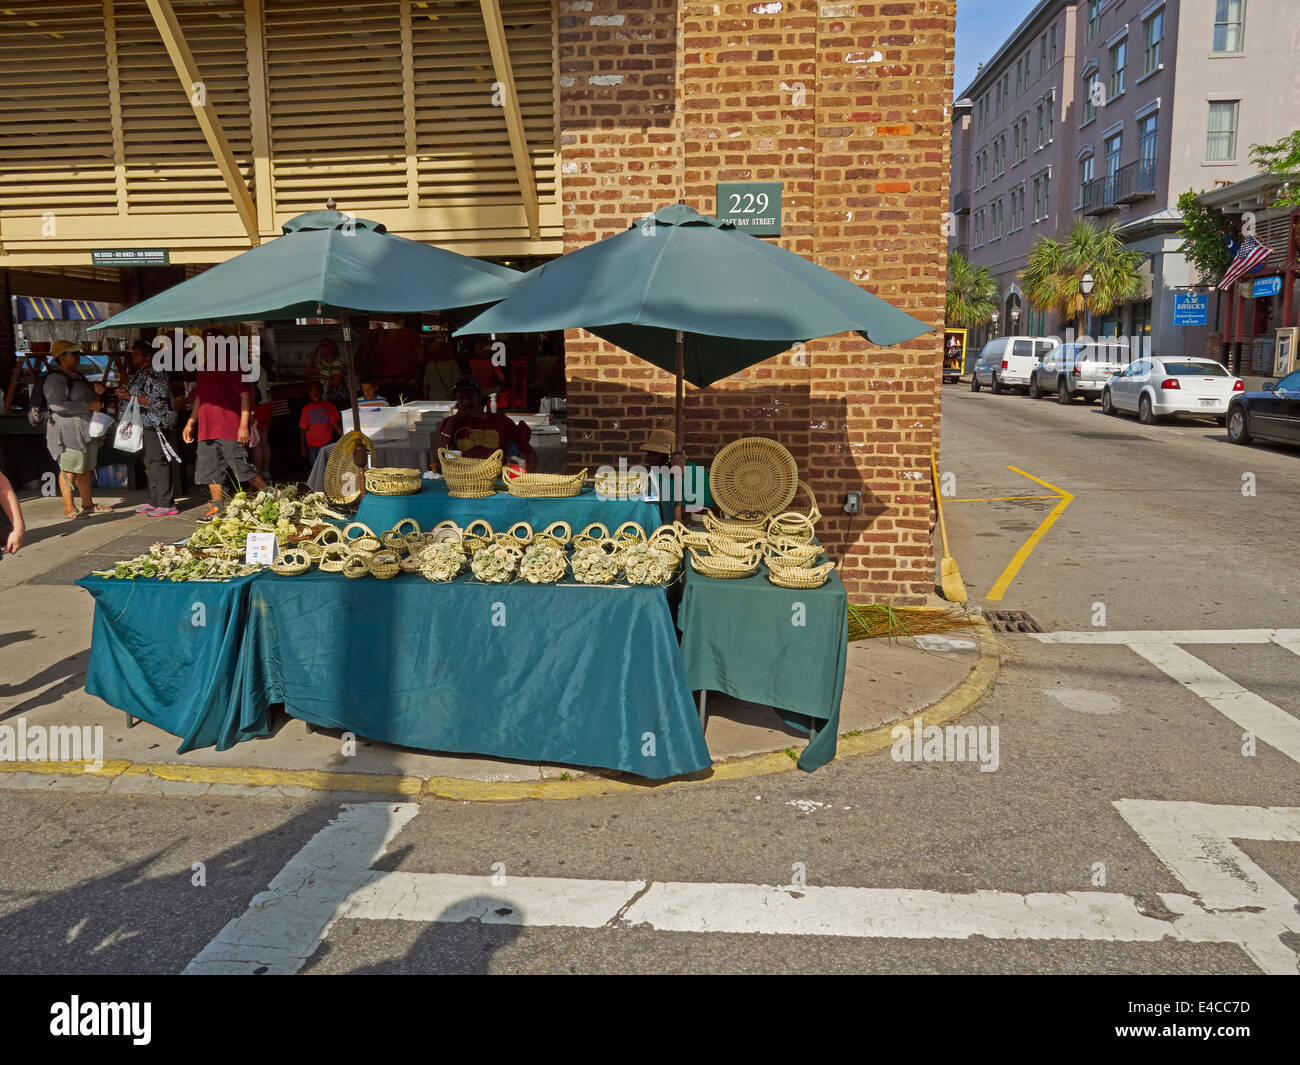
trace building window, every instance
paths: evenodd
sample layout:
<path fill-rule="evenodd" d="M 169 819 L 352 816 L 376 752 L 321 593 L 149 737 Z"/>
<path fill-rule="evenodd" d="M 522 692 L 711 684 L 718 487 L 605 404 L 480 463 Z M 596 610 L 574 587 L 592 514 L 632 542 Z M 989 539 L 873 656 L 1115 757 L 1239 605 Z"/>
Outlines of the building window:
<path fill-rule="evenodd" d="M 1207 161 L 1233 161 L 1236 156 L 1236 142 L 1239 101 L 1212 101 L 1209 105 L 1206 157 Z"/>
<path fill-rule="evenodd" d="M 1213 53 L 1234 53 L 1243 51 L 1244 9 L 1245 0 L 1216 0 L 1215 20 L 1213 36 Z"/>
<path fill-rule="evenodd" d="M 1034 197 L 1033 201 L 1034 211 L 1034 220 L 1037 221 L 1043 217 L 1042 212 L 1042 176 L 1035 176 L 1033 180 Z"/>
<path fill-rule="evenodd" d="M 1088 155 L 1079 161 L 1079 184 L 1078 203 L 1082 207 L 1084 196 L 1084 191 L 1087 184 L 1093 180 L 1094 170 L 1094 160 L 1092 155 Z"/>
<path fill-rule="evenodd" d="M 1144 163 L 1154 163 L 1157 156 L 1158 122 L 1158 112 L 1154 112 L 1138 120 L 1137 126 L 1138 144 L 1138 158 Z"/>
<path fill-rule="evenodd" d="M 1102 7 L 1102 0 L 1088 0 L 1087 7 L 1087 25 L 1086 38 L 1089 42 L 1096 37 L 1099 31 L 1101 9 Z"/>
<path fill-rule="evenodd" d="M 1096 70 L 1092 70 L 1085 77 L 1083 108 L 1083 126 L 1096 119 L 1096 101 L 1098 97 L 1096 87 L 1100 85 L 1099 75 Z"/>
<path fill-rule="evenodd" d="M 1159 68 L 1161 61 L 1161 51 L 1163 36 L 1163 25 L 1164 13 L 1163 10 L 1153 13 L 1144 23 L 1144 63 L 1143 68 L 1144 76 L 1152 73 Z"/>
<path fill-rule="evenodd" d="M 1043 212 L 1041 217 L 1045 219 L 1050 215 L 1050 195 L 1051 177 L 1050 172 L 1043 175 L 1042 181 L 1043 189 Z"/>
<path fill-rule="evenodd" d="M 1018 120 L 1013 126 L 1013 166 L 1020 161 L 1021 147 L 1021 128 Z"/>
<path fill-rule="evenodd" d="M 1046 115 L 1047 143 L 1051 143 L 1054 137 L 1054 117 L 1055 95 L 1054 90 L 1048 94 L 1046 101 Z"/>
<path fill-rule="evenodd" d="M 1045 101 L 1039 101 L 1036 107 L 1037 146 L 1040 150 L 1045 144 L 1045 124 L 1044 119 Z"/>
<path fill-rule="evenodd" d="M 1047 66 L 1047 35 L 1045 32 L 1040 39 L 1040 75 L 1046 72 Z"/>
<path fill-rule="evenodd" d="M 1127 62 L 1127 39 L 1120 41 L 1111 48 L 1109 53 L 1110 59 L 1109 98 L 1113 99 L 1125 92 L 1125 74 Z"/>
<path fill-rule="evenodd" d="M 1104 146 L 1107 176 L 1113 178 L 1122 165 L 1122 131 L 1105 139 Z"/>
<path fill-rule="evenodd" d="M 1054 23 L 1049 29 L 1049 66 L 1054 66 L 1057 59 L 1057 27 Z"/>
<path fill-rule="evenodd" d="M 1021 119 L 1021 150 L 1018 161 L 1023 162 L 1027 159 L 1029 135 L 1028 130 L 1028 117 L 1026 113 Z"/>
<path fill-rule="evenodd" d="M 1132 304 L 1132 326 L 1131 331 L 1133 335 L 1149 337 L 1151 332 L 1151 320 L 1152 302 L 1148 300 Z"/>
<path fill-rule="evenodd" d="M 1018 96 L 1023 90 L 1023 79 L 1022 60 L 1018 58 L 1016 66 L 1016 92 Z"/>
<path fill-rule="evenodd" d="M 990 207 L 991 222 L 990 231 L 990 241 L 1001 239 L 1002 232 L 1003 214 L 1004 201 L 1000 198 L 992 203 Z"/>

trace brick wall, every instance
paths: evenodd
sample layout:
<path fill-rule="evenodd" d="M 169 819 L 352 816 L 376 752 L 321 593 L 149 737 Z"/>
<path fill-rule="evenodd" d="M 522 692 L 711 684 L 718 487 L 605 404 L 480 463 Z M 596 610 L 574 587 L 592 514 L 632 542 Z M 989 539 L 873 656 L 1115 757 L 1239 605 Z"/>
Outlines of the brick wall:
<path fill-rule="evenodd" d="M 857 281 L 941 331 L 896 348 L 881 349 L 850 335 L 815 341 L 702 391 L 687 388 L 687 451 L 705 464 L 726 441 L 759 432 L 789 446 L 826 514 L 819 528 L 855 601 L 920 602 L 934 587 L 928 448 L 937 437 L 945 239 L 942 225 L 948 194 L 948 107 L 952 69 L 954 0 L 885 3 L 719 0 L 560 0 L 561 139 L 566 250 L 622 229 L 649 211 L 682 198 L 704 213 L 714 213 L 717 180 L 780 180 L 783 184 L 783 246 Z M 647 428 L 673 425 L 673 378 L 582 332 L 567 337 L 571 467 L 596 466 L 629 454 Z M 864 492 L 864 511 L 850 521 L 841 508 L 848 490 Z"/>

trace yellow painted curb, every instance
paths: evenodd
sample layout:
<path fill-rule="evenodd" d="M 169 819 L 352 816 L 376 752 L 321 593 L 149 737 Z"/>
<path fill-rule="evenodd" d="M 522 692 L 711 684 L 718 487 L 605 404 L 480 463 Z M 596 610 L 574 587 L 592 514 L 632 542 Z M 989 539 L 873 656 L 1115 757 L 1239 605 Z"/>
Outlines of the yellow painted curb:
<path fill-rule="evenodd" d="M 797 768 L 794 760 L 783 751 L 761 753 L 719 763 L 699 773 L 659 782 L 618 775 L 583 774 L 576 779 L 551 778 L 532 781 L 487 782 L 453 777 L 429 777 L 264 768 L 190 766 L 181 764 L 105 761 L 100 770 L 85 770 L 82 763 L 52 762 L 0 762 L 0 771 L 83 777 L 151 777 L 166 781 L 204 783 L 276 791 L 289 788 L 326 793 L 352 793 L 424 800 L 502 802 L 535 799 L 570 799 L 619 794 L 638 794 L 790 772 Z M 840 735 L 834 765 L 848 758 L 877 753 L 893 745 L 892 729 L 919 720 L 923 726 L 948 724 L 961 718 L 991 690 L 999 669 L 1002 649 L 988 624 L 981 619 L 971 631 L 979 643 L 980 656 L 967 679 L 945 697 L 919 713 L 861 733 Z"/>

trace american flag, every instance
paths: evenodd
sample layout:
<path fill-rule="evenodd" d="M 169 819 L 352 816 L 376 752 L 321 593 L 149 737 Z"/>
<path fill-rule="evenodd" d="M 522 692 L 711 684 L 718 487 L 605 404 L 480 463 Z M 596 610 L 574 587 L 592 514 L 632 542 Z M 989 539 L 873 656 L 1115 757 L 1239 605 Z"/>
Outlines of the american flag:
<path fill-rule="evenodd" d="M 1271 253 L 1270 249 L 1256 240 L 1254 236 L 1249 234 L 1244 237 L 1228 270 L 1217 288 L 1222 291 L 1229 288 L 1265 260 Z"/>

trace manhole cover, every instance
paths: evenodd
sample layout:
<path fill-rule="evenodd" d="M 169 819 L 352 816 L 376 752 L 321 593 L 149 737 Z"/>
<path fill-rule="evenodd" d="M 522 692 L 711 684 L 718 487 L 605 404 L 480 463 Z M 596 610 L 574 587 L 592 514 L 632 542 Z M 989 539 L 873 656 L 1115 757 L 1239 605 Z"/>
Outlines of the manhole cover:
<path fill-rule="evenodd" d="M 997 632 L 1020 633 L 1039 633 L 1044 631 L 1034 618 L 1025 611 L 1006 610 L 1008 611 L 986 611 L 985 616 L 993 630 Z"/>

